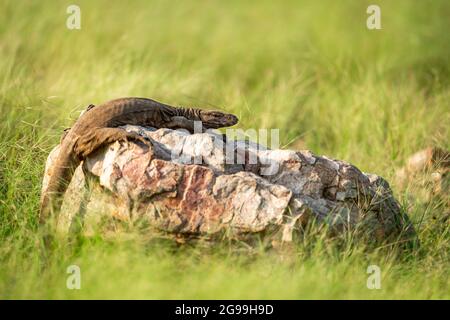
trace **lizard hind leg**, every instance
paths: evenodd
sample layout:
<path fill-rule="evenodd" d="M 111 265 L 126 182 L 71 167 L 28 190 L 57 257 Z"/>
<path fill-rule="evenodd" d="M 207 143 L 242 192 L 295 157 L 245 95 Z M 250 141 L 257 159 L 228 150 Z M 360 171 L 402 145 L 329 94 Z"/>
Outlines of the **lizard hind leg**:
<path fill-rule="evenodd" d="M 127 132 L 126 130 L 119 128 L 96 128 L 91 130 L 79 138 L 75 147 L 74 151 L 80 159 L 84 159 L 92 153 L 100 148 L 105 146 L 116 141 L 138 141 L 146 145 L 149 149 L 153 147 L 150 141 L 142 136 L 134 132 Z"/>

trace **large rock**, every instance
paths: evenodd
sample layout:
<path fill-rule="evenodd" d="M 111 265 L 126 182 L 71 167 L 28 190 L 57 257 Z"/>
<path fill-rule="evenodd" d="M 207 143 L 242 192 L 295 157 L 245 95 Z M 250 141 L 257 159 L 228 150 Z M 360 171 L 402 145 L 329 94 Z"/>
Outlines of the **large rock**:
<path fill-rule="evenodd" d="M 387 182 L 379 176 L 363 173 L 355 167 L 345 162 L 315 155 L 308 151 L 269 150 L 257 144 L 244 141 L 223 141 L 223 136 L 216 133 L 189 134 L 181 131 L 125 126 L 125 130 L 137 132 L 149 138 L 153 144 L 151 148 L 139 144 L 116 142 L 92 155 L 77 169 L 65 197 L 62 211 L 58 218 L 58 228 L 65 233 L 81 221 L 86 232 L 103 221 L 121 221 L 127 224 L 137 224 L 148 227 L 149 233 L 157 230 L 180 237 L 194 236 L 244 238 L 254 235 L 270 235 L 274 240 L 291 241 L 309 223 L 315 220 L 328 226 L 333 234 L 352 232 L 363 235 L 371 240 L 395 242 L 405 240 L 414 236 L 414 231 L 394 198 Z M 57 146 L 48 157 L 43 185 L 44 191 L 59 149 Z M 92 180 L 91 188 L 86 188 L 87 182 Z"/>

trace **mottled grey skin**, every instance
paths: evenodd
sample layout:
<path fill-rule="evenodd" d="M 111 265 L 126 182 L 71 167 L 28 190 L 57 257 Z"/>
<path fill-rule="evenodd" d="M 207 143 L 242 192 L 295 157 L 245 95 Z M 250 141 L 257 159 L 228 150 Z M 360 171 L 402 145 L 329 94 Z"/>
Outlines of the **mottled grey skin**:
<path fill-rule="evenodd" d="M 133 140 L 149 145 L 151 143 L 143 137 L 133 132 L 129 132 L 117 127 L 128 124 L 160 128 L 184 129 L 194 132 L 194 121 L 201 121 L 204 129 L 213 129 L 235 125 L 239 119 L 233 115 L 220 112 L 193 108 L 172 107 L 150 99 L 142 98 L 121 98 L 96 106 L 90 105 L 86 111 L 81 115 L 72 128 L 66 130 L 61 142 L 60 152 L 53 169 L 47 188 L 41 199 L 40 222 L 45 222 L 50 215 L 60 209 L 64 194 L 75 170 L 80 163 L 94 151 L 103 146 L 118 140 L 128 141 Z"/>

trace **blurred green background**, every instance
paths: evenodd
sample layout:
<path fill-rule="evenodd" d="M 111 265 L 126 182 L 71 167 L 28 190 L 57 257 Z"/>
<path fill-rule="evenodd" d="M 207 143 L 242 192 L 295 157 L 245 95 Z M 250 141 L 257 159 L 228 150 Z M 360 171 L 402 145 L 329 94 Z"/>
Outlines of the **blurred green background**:
<path fill-rule="evenodd" d="M 389 298 L 449 298 L 448 270 L 450 245 L 449 226 L 432 222 L 446 210 L 439 201 L 423 203 L 396 184 L 394 173 L 413 152 L 430 145 L 449 149 L 450 9 L 449 1 L 250 1 L 75 1 L 81 9 L 81 30 L 66 29 L 67 8 L 73 1 L 0 1 L 0 298 Z M 364 171 L 380 174 L 390 181 L 396 196 L 408 210 L 421 238 L 422 246 L 417 252 L 405 254 L 380 249 L 368 252 L 359 245 L 351 243 L 339 248 L 319 235 L 312 236 L 287 256 L 251 249 L 241 251 L 224 244 L 208 249 L 191 246 L 176 248 L 172 243 L 150 244 L 133 235 L 119 241 L 110 241 L 101 236 L 79 240 L 76 244 L 62 243 L 51 251 L 44 249 L 37 224 L 40 183 L 47 154 L 58 142 L 63 128 L 70 126 L 86 106 L 122 96 L 144 96 L 172 104 L 224 109 L 240 116 L 239 128 L 279 128 L 281 144 L 287 148 L 311 149 L 315 153 L 349 161 Z M 367 290 L 366 269 L 369 264 L 380 264 L 383 274 L 382 290 Z M 66 290 L 66 267 L 77 263 L 82 269 L 82 290 Z M 366 9 L 372 3 L 381 7 L 381 30 L 368 30 Z"/>

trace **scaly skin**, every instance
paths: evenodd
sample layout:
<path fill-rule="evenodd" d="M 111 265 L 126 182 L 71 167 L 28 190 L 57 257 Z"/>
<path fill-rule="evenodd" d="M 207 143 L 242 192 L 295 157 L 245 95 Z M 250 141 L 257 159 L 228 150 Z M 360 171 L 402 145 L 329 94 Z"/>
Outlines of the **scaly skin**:
<path fill-rule="evenodd" d="M 107 102 L 98 106 L 90 105 L 86 111 L 79 118 L 71 129 L 66 130 L 61 142 L 60 152 L 54 164 L 52 173 L 46 190 L 41 199 L 40 223 L 45 222 L 51 214 L 59 211 L 63 200 L 63 196 L 71 180 L 74 171 L 83 160 L 98 148 L 118 140 L 130 141 L 128 140 L 140 141 L 149 146 L 149 141 L 137 134 L 128 132 L 117 127 L 128 124 L 161 128 L 186 129 L 193 132 L 194 126 L 194 121 L 202 121 L 203 129 L 213 129 L 235 125 L 238 121 L 236 116 L 220 112 L 191 108 L 174 107 L 160 103 L 150 99 L 142 98 L 122 98 Z"/>

